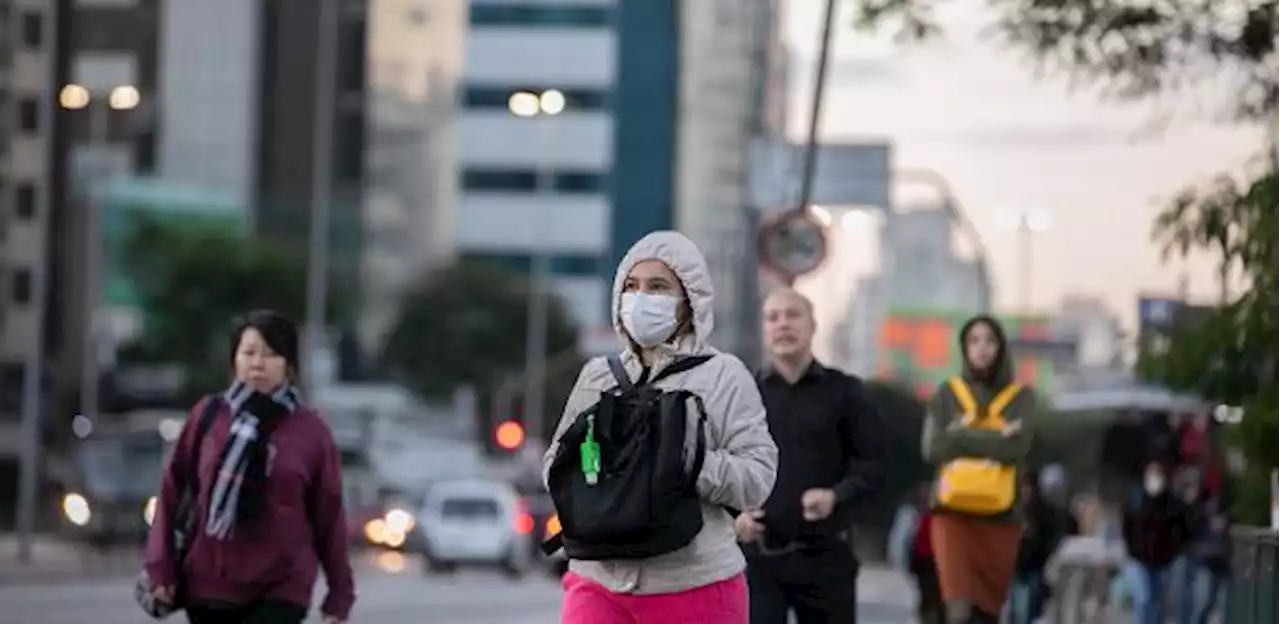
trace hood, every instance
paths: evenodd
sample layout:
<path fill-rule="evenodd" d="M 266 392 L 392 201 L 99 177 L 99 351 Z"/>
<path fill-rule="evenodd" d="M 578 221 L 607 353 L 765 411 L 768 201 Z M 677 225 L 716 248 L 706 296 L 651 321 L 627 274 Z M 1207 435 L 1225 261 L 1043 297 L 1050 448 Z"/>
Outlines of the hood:
<path fill-rule="evenodd" d="M 969 381 L 983 383 L 993 389 L 1003 387 L 1014 380 L 1014 362 L 1009 350 L 1007 335 L 1001 323 L 992 316 L 983 314 L 972 317 L 964 323 L 959 334 L 958 338 L 962 361 L 964 379 Z M 971 329 L 979 323 L 988 324 L 993 330 L 1000 345 L 993 366 L 994 376 L 980 376 L 970 368 L 967 359 L 964 355 L 965 343 L 965 338 Z"/>
<path fill-rule="evenodd" d="M 613 325 L 619 337 L 626 341 L 626 334 L 619 315 L 621 294 L 628 274 L 636 264 L 648 260 L 659 260 L 671 268 L 681 282 L 692 310 L 692 320 L 696 349 L 700 349 L 706 345 L 714 327 L 714 314 L 713 310 L 714 292 L 708 267 L 704 257 L 694 243 L 685 236 L 675 231 L 657 231 L 644 236 L 629 249 L 618 266 L 612 290 L 611 305 Z"/>

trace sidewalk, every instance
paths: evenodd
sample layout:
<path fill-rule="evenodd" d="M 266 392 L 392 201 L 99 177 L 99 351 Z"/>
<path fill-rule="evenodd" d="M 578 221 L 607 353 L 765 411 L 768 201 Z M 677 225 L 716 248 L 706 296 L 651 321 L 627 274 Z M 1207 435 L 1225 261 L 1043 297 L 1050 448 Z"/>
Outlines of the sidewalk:
<path fill-rule="evenodd" d="M 25 565 L 18 561 L 18 536 L 10 534 L 0 534 L 0 586 L 27 583 L 43 583 L 73 579 L 97 578 L 132 575 L 138 568 L 136 551 L 132 549 L 119 550 L 104 554 L 93 552 L 76 544 L 67 542 L 48 535 L 37 535 L 32 542 L 32 563 Z"/>

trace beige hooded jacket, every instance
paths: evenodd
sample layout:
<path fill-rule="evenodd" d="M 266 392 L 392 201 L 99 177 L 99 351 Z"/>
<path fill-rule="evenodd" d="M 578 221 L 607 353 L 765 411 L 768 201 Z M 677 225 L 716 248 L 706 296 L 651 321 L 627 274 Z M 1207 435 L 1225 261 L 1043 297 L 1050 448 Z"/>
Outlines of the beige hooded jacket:
<path fill-rule="evenodd" d="M 714 354 L 714 358 L 696 368 L 660 381 L 658 387 L 691 390 L 704 400 L 708 418 L 708 453 L 696 484 L 703 502 L 704 527 L 691 544 L 677 551 L 649 559 L 620 561 L 570 561 L 570 570 L 617 593 L 652 594 L 674 593 L 732 578 L 744 569 L 745 561 L 735 538 L 733 520 L 725 508 L 760 509 L 771 491 L 776 477 L 777 449 L 768 430 L 764 406 L 752 374 L 738 358 L 717 351 L 707 343 L 713 327 L 713 289 L 707 265 L 701 253 L 691 241 L 677 232 L 663 231 L 647 234 L 630 249 L 618 267 L 612 292 L 612 312 L 615 329 L 625 341 L 626 335 L 619 317 L 620 298 L 626 278 L 636 263 L 657 258 L 671 268 L 681 281 L 693 312 L 693 334 L 657 348 L 653 375 L 679 355 Z M 570 396 L 551 444 L 543 459 L 543 481 L 559 447 L 556 442 L 579 414 L 598 402 L 601 392 L 617 386 L 603 357 L 585 363 Z M 640 376 L 643 365 L 638 355 L 629 349 L 620 356 L 633 380 Z M 689 410 L 691 421 L 698 412 L 692 405 Z"/>

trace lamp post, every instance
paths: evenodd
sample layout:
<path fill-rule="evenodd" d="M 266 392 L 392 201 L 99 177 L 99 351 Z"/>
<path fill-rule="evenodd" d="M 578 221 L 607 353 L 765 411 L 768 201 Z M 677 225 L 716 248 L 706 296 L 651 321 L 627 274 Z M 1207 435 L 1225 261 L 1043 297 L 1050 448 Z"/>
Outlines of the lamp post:
<path fill-rule="evenodd" d="M 1034 278 L 1033 263 L 1033 247 L 1035 234 L 1047 231 L 1051 226 L 1051 214 L 1046 210 L 1037 208 L 1006 211 L 1000 218 L 1000 226 L 1003 230 L 1016 232 L 1018 238 L 1016 259 L 1018 271 L 1020 310 L 1023 314 L 1029 314 L 1032 308 L 1032 282 Z"/>
<path fill-rule="evenodd" d="M 94 161 L 83 187 L 86 207 L 84 263 L 85 289 L 84 327 L 81 368 L 81 415 L 91 422 L 96 422 L 99 414 L 99 391 L 102 359 L 108 344 L 103 306 L 102 282 L 109 276 L 108 259 L 104 251 L 103 212 L 105 206 L 93 192 L 94 185 L 103 182 L 112 174 L 106 152 L 110 142 L 111 113 L 134 110 L 141 103 L 141 95 L 137 88 L 130 85 L 121 85 L 106 91 L 93 91 L 84 85 L 68 84 L 60 90 L 58 100 L 61 107 L 68 110 L 84 110 L 89 116 L 88 145 L 94 152 Z"/>
<path fill-rule="evenodd" d="M 330 257 L 330 233 L 332 201 L 333 138 L 336 106 L 338 29 L 340 22 L 338 0 L 319 0 L 319 23 L 315 80 L 317 97 L 314 113 L 311 173 L 311 208 L 309 220 L 304 332 L 306 392 L 317 393 L 322 383 L 318 370 L 319 354 L 325 346 L 326 310 Z"/>
<path fill-rule="evenodd" d="M 544 216 L 537 220 L 539 232 L 532 247 L 526 343 L 524 410 L 529 452 L 535 457 L 541 453 L 544 440 L 543 423 L 544 392 L 547 343 L 550 267 L 550 256 L 545 246 L 547 237 L 543 235 L 550 219 Z M 536 186 L 538 194 L 549 195 L 555 191 L 552 165 L 546 162 L 546 155 L 553 144 L 553 118 L 566 110 L 566 99 L 561 91 L 550 89 L 541 92 L 521 91 L 512 94 L 507 104 L 511 114 L 519 118 L 536 119 L 539 125 L 540 149 L 543 155 L 538 171 Z"/>

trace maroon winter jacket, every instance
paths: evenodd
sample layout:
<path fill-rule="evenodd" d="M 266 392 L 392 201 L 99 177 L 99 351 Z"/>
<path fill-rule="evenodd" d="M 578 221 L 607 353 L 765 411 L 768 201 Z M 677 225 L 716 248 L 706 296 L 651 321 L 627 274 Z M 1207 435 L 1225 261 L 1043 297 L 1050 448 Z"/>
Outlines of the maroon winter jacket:
<path fill-rule="evenodd" d="M 329 591 L 321 607 L 322 613 L 347 620 L 355 598 L 342 499 L 340 457 L 327 424 L 312 410 L 303 408 L 285 417 L 272 433 L 265 514 L 250 524 L 237 525 L 232 536 L 221 542 L 203 532 L 209 498 L 223 445 L 228 436 L 231 416 L 225 405 L 207 432 L 199 453 L 198 527 L 181 571 L 188 599 L 244 604 L 259 599 L 277 599 L 308 608 L 320 567 L 324 570 Z M 152 584 L 174 586 L 179 571 L 166 544 L 170 533 L 168 511 L 176 507 L 184 462 L 193 457 L 196 422 L 204 405 L 194 407 L 166 467 L 159 502 L 146 549 L 146 571 Z"/>

